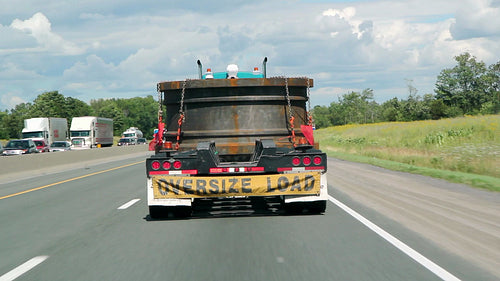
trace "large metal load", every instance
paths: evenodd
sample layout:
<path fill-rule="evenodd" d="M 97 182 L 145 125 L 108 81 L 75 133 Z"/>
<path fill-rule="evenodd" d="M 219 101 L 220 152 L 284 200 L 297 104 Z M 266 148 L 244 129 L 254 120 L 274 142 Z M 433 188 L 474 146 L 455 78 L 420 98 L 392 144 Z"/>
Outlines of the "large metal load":
<path fill-rule="evenodd" d="M 327 160 L 326 154 L 318 150 L 313 137 L 312 120 L 307 109 L 309 102 L 309 90 L 313 85 L 313 80 L 308 78 L 266 77 L 265 59 L 262 71 L 239 72 L 236 65 L 230 65 L 226 72 L 214 73 L 209 69 L 205 75 L 201 74 L 201 62 L 199 79 L 179 81 L 161 82 L 157 85 L 160 100 L 167 112 L 164 125 L 161 110 L 159 116 L 159 132 L 155 154 L 146 160 L 148 201 L 151 217 L 158 217 L 166 210 L 178 215 L 189 215 L 196 204 L 208 198 L 261 197 L 278 199 L 286 211 L 300 212 L 304 209 L 314 213 L 325 212 L 327 197 L 327 184 L 326 180 Z"/>
<path fill-rule="evenodd" d="M 70 133 L 71 143 L 73 148 L 83 148 L 81 149 L 90 148 L 112 146 L 113 142 L 113 120 L 108 118 L 89 116 L 85 116 L 81 117 L 74 117 L 71 122 Z"/>
<path fill-rule="evenodd" d="M 35 141 L 44 141 L 47 147 L 55 141 L 66 141 L 68 137 L 68 124 L 66 118 L 44 117 L 39 118 L 24 119 L 24 127 L 22 130 L 22 137 L 25 139 L 31 139 Z"/>

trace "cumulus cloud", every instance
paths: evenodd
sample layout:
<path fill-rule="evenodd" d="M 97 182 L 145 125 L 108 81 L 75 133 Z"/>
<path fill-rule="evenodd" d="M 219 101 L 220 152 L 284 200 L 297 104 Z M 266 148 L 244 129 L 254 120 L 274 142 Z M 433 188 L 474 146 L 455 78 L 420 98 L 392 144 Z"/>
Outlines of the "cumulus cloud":
<path fill-rule="evenodd" d="M 36 39 L 42 50 L 64 55 L 75 55 L 82 54 L 84 50 L 73 43 L 65 40 L 57 34 L 52 32 L 51 28 L 51 24 L 47 17 L 43 13 L 38 12 L 29 19 L 23 21 L 23 20 L 16 19 L 11 23 L 10 27 L 14 29 L 23 31 L 28 33 Z"/>
<path fill-rule="evenodd" d="M 450 30 L 454 39 L 461 40 L 482 37 L 493 37 L 500 38 L 500 0 L 467 0 L 465 5 L 457 11 L 456 18 L 456 22 L 452 24 Z"/>
<path fill-rule="evenodd" d="M 12 93 L 8 93 L 0 96 L 0 103 L 4 105 L 8 108 L 13 108 L 17 105 L 23 103 L 24 103 L 28 102 L 21 97 Z"/>

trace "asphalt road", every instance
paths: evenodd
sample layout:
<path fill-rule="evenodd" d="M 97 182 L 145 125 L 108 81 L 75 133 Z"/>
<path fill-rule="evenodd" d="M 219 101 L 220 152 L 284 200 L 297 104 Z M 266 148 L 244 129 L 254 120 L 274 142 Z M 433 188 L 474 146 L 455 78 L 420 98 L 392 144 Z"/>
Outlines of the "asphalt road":
<path fill-rule="evenodd" d="M 431 235 L 426 227 L 410 228 L 417 221 L 434 221 L 424 212 L 418 214 L 417 218 L 404 219 L 403 208 L 393 205 L 400 200 L 407 200 L 401 191 L 386 195 L 392 200 L 386 202 L 372 201 L 365 191 L 357 191 L 360 185 L 379 188 L 374 198 L 379 198 L 379 193 L 399 185 L 400 178 L 405 178 L 405 186 L 426 186 L 449 192 L 454 186 L 433 180 L 428 178 L 393 172 L 368 166 L 330 159 L 329 168 L 329 191 L 331 198 L 324 215 L 305 215 L 287 216 L 273 209 L 230 211 L 216 215 L 200 210 L 190 219 L 149 220 L 146 202 L 144 158 L 148 152 L 135 152 L 109 160 L 86 160 L 84 166 L 67 168 L 60 174 L 46 165 L 37 169 L 37 176 L 13 181 L 9 176 L 0 185 L 0 281 L 14 280 L 441 280 L 497 280 L 500 276 L 483 260 L 473 261 L 453 251 Z M 337 204 L 362 216 L 392 236 L 383 238 Z M 499 247 L 499 224 L 494 215 L 487 229 L 495 232 L 487 241 L 493 250 Z M 455 191 L 488 202 L 496 199 L 458 185 Z M 401 244 L 389 240 L 396 238 L 421 256 L 411 257 Z M 458 218 L 444 216 L 441 220 L 446 230 L 447 219 L 454 221 Z M 380 180 L 365 179 L 370 173 Z M 353 183 L 353 175 L 359 180 Z"/>

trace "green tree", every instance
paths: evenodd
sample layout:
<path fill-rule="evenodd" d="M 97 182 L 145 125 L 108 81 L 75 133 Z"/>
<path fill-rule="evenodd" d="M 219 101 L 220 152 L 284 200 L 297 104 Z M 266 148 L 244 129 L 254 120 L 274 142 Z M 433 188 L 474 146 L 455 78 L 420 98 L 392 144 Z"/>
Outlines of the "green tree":
<path fill-rule="evenodd" d="M 330 121 L 330 112 L 329 108 L 325 106 L 320 106 L 318 105 L 313 108 L 312 113 L 316 129 L 328 127 L 332 125 Z"/>
<path fill-rule="evenodd" d="M 437 78 L 435 93 L 437 99 L 442 99 L 447 106 L 459 108 L 464 114 L 473 114 L 478 112 L 481 108 L 483 103 L 493 100 L 491 95 L 488 91 L 489 87 L 488 83 L 490 82 L 485 63 L 478 60 L 467 52 L 456 57 L 457 65 L 450 69 L 443 69 Z"/>
<path fill-rule="evenodd" d="M 33 106 L 31 107 L 29 112 L 30 118 L 41 117 L 66 117 L 67 113 L 66 112 L 66 100 L 64 96 L 57 91 L 53 91 L 49 92 L 45 92 L 37 96 L 37 97 L 33 102 Z"/>

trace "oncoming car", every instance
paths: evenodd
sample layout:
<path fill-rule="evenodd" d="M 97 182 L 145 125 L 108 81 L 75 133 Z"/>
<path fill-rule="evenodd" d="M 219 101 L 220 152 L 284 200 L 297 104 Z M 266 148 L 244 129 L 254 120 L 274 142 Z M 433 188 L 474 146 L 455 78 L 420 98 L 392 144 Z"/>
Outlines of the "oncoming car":
<path fill-rule="evenodd" d="M 137 140 L 137 144 L 147 144 L 147 140 L 144 138 L 138 138 Z"/>
<path fill-rule="evenodd" d="M 69 142 L 65 141 L 56 141 L 51 144 L 50 149 L 51 152 L 60 151 L 66 151 L 71 150 L 71 145 Z"/>
<path fill-rule="evenodd" d="M 120 146 L 122 146 L 135 145 L 135 139 L 131 138 L 121 138 L 118 143 L 117 145 Z"/>
<path fill-rule="evenodd" d="M 11 140 L 8 142 L 4 148 L 3 155 L 17 155 L 34 153 L 38 153 L 37 147 L 33 141 L 34 140 L 28 139 L 24 139 L 20 140 Z"/>

